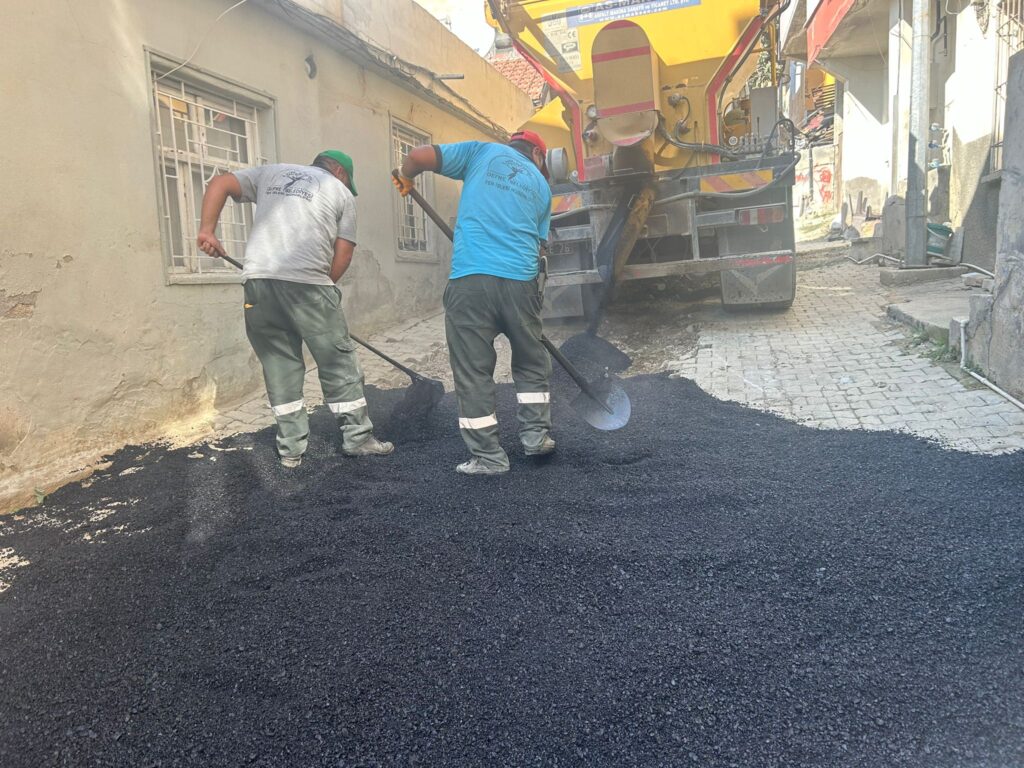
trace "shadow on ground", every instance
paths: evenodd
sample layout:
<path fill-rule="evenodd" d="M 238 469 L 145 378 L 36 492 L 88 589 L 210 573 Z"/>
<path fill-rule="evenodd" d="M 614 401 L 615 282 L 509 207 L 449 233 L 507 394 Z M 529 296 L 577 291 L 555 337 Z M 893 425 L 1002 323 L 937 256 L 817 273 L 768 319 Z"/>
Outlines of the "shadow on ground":
<path fill-rule="evenodd" d="M 5 575 L 11 586 L 0 597 L 0 765 L 63 765 L 656 766 L 1014 765 L 1024 763 L 1024 457 L 973 458 L 897 434 L 816 431 L 709 397 L 685 380 L 651 376 L 625 380 L 634 402 L 634 420 L 617 434 L 592 432 L 556 403 L 560 453 L 546 463 L 533 463 L 514 450 L 510 389 L 499 392 L 514 472 L 501 478 L 463 479 L 450 471 L 463 456 L 450 395 L 427 424 L 389 423 L 396 392 L 370 393 L 379 432 L 399 444 L 393 458 L 355 461 L 336 455 L 328 413 L 316 413 L 310 452 L 301 469 L 287 474 L 276 464 L 269 430 L 197 449 L 130 448 L 119 453 L 107 474 L 56 493 L 40 508 L 0 520 L 0 547 L 29 562 Z"/>

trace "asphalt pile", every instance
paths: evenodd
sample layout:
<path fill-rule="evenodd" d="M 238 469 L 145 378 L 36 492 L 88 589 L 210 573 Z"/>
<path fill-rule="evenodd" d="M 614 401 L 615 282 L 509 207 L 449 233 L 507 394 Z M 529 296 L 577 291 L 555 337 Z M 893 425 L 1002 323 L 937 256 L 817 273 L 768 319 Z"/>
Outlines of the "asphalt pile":
<path fill-rule="evenodd" d="M 42 507 L 0 520 L 0 552 L 29 562 L 0 574 L 11 586 L 0 595 L 0 766 L 56 765 L 351 766 L 1005 766 L 1024 764 L 1024 456 L 979 457 L 950 452 L 910 437 L 883 433 L 816 431 L 709 397 L 687 381 L 657 376 L 627 379 L 634 419 L 621 432 L 599 433 L 576 421 L 562 396 L 554 404 L 560 453 L 545 461 L 525 458 L 515 445 L 514 394 L 501 387 L 499 415 L 514 471 L 499 478 L 462 478 L 451 471 L 464 456 L 450 394 L 424 424 L 388 419 L 401 392 L 369 393 L 379 436 L 399 442 L 393 458 L 348 460 L 336 452 L 329 413 L 315 413 L 310 452 L 298 471 L 278 467 L 269 430 L 211 446 L 173 451 L 150 446 L 122 450 L 104 475 L 55 493 Z"/>

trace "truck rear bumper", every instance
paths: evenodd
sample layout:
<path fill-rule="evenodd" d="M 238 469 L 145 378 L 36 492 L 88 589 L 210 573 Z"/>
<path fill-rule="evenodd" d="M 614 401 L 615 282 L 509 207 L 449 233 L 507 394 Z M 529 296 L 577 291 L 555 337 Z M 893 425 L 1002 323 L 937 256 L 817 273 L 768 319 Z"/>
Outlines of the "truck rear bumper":
<path fill-rule="evenodd" d="M 650 264 L 628 264 L 623 267 L 621 280 L 634 280 L 686 275 L 706 274 L 734 270 L 790 264 L 794 261 L 794 254 L 790 251 L 774 251 L 768 252 L 720 257 L 707 259 L 666 262 Z M 553 287 L 602 283 L 602 278 L 598 270 L 581 270 L 571 272 L 553 273 L 549 275 L 547 285 Z"/>

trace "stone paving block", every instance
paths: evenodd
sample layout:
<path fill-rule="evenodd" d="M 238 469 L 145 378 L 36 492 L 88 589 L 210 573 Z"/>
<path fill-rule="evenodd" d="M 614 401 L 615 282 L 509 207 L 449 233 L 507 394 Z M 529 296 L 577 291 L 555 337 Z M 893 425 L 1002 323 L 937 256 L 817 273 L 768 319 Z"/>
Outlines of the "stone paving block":
<path fill-rule="evenodd" d="M 779 409 L 776 399 L 789 397 L 795 417 L 803 423 L 827 427 L 850 426 L 852 418 L 864 427 L 883 427 L 908 431 L 969 450 L 1008 450 L 1009 444 L 994 446 L 995 436 L 983 430 L 1001 430 L 992 413 L 981 406 L 993 407 L 1004 427 L 1024 425 L 1024 416 L 989 393 L 968 389 L 930 360 L 898 346 L 907 336 L 905 331 L 885 320 L 886 294 L 871 278 L 871 272 L 852 265 L 838 265 L 800 275 L 799 301 L 793 311 L 761 321 L 757 315 L 730 317 L 727 322 L 718 322 L 712 317 L 698 317 L 702 342 L 715 347 L 716 364 L 727 365 L 761 388 L 744 387 L 738 397 L 749 405 L 757 405 L 765 395 L 771 407 Z M 713 395 L 718 393 L 719 381 L 712 381 L 698 369 L 694 378 Z M 751 345 L 764 343 L 765 349 L 750 349 Z M 1024 445 L 1024 429 L 1016 442 Z M 987 449 L 978 438 L 988 439 Z"/>

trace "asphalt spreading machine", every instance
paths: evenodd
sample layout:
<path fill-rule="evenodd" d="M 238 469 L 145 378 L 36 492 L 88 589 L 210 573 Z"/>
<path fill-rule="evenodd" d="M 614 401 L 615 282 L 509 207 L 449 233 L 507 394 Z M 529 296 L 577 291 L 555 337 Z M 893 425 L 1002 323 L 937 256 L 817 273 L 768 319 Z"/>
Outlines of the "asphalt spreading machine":
<path fill-rule="evenodd" d="M 586 3 L 562 0 L 485 0 L 488 18 L 511 46 L 543 76 L 550 98 L 524 127 L 539 133 L 551 148 L 547 162 L 555 185 L 546 295 L 548 316 L 597 316 L 622 281 L 718 274 L 725 307 L 788 307 L 795 297 L 796 277 L 792 193 L 797 155 L 793 124 L 779 117 L 777 22 L 786 0 L 608 0 Z"/>

